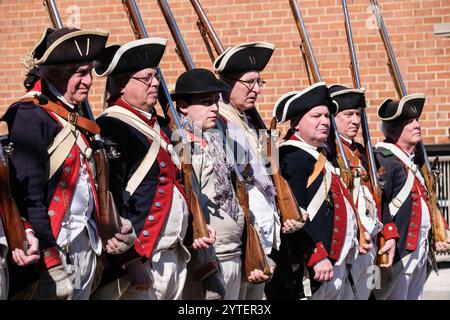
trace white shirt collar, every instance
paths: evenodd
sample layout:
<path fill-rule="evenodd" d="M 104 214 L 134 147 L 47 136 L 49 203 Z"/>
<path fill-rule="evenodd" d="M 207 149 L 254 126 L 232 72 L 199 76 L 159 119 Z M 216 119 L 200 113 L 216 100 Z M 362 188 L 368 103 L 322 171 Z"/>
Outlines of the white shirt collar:
<path fill-rule="evenodd" d="M 350 146 L 353 142 L 354 141 L 345 137 L 340 134 L 339 135 L 341 138 L 343 140 L 349 144 Z"/>
<path fill-rule="evenodd" d="M 150 112 L 146 112 L 137 108 L 133 107 L 134 109 L 138 111 L 142 114 L 147 118 L 150 120 L 151 118 L 152 120 L 152 113 Z"/>

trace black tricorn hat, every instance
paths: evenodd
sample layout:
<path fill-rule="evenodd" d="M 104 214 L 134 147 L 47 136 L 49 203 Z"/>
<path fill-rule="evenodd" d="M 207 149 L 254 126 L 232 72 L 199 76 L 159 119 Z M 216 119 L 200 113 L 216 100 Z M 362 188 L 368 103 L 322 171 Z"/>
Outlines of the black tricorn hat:
<path fill-rule="evenodd" d="M 302 91 L 293 91 L 286 94 L 279 98 L 274 107 L 273 114 L 279 123 L 284 122 L 293 118 L 298 115 L 305 113 L 317 106 L 324 105 L 329 108 L 329 102 L 328 89 L 325 82 L 318 82 L 308 87 Z"/>
<path fill-rule="evenodd" d="M 43 33 L 40 39 L 32 51 L 33 61 L 34 65 L 46 65 L 74 63 L 94 61 L 104 49 L 109 35 L 107 31 L 91 30 L 82 30 L 78 29 L 65 27 L 57 30 L 50 28 L 46 28 Z"/>
<path fill-rule="evenodd" d="M 400 101 L 394 101 L 391 99 L 387 99 L 382 103 L 378 109 L 378 116 L 382 121 L 387 122 L 392 121 L 405 120 L 415 118 L 419 118 L 423 110 L 424 105 L 426 96 L 423 94 L 413 94 L 404 96 Z"/>
<path fill-rule="evenodd" d="M 122 74 L 141 70 L 146 68 L 158 66 L 163 55 L 167 44 L 167 39 L 159 38 L 145 38 L 143 39 L 135 40 L 122 45 L 112 45 L 107 47 L 99 58 L 99 63 L 94 71 L 97 75 L 102 77 L 119 74 Z"/>
<path fill-rule="evenodd" d="M 335 113 L 342 112 L 340 111 L 351 109 L 358 109 L 362 107 L 364 108 L 366 107 L 364 94 L 365 90 L 364 88 L 356 89 L 348 88 L 344 86 L 340 85 L 333 85 L 329 87 L 330 97 L 333 103 L 336 108 Z"/>
<path fill-rule="evenodd" d="M 214 73 L 206 69 L 200 68 L 196 68 L 185 72 L 181 74 L 178 78 L 176 82 L 175 89 L 171 96 L 173 100 L 177 100 L 180 96 L 203 93 L 223 92 L 227 92 L 231 89 L 229 85 L 215 77 Z"/>
<path fill-rule="evenodd" d="M 251 71 L 262 71 L 270 60 L 275 48 L 274 44 L 266 42 L 254 42 L 241 44 L 234 47 L 229 48 L 222 53 L 214 62 L 214 68 L 217 73 L 235 73 Z"/>

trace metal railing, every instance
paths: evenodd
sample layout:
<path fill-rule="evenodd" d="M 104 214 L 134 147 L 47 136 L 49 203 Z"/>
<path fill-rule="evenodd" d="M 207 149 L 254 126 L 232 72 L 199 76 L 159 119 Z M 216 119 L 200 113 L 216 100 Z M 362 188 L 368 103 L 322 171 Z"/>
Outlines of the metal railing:
<path fill-rule="evenodd" d="M 449 222 L 450 208 L 450 156 L 439 156 L 437 167 L 441 172 L 441 176 L 439 180 L 438 179 L 437 193 L 439 204 L 441 211 L 447 222 Z M 430 161 L 433 162 L 435 157 L 430 157 Z"/>

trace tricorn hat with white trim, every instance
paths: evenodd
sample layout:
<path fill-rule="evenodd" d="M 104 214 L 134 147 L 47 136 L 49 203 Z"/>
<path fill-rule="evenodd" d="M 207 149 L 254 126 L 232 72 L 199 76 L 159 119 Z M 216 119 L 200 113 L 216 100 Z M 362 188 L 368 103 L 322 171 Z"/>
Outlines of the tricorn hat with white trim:
<path fill-rule="evenodd" d="M 391 99 L 387 99 L 382 103 L 378 109 L 378 117 L 383 121 L 387 122 L 392 121 L 405 120 L 415 118 L 419 118 L 423 110 L 424 105 L 426 96 L 423 94 L 413 94 L 404 96 L 400 101 L 394 101 Z"/>
<path fill-rule="evenodd" d="M 34 65 L 48 65 L 74 63 L 94 61 L 104 49 L 109 35 L 107 31 L 87 30 L 81 30 L 79 29 L 65 27 L 57 30 L 50 28 L 46 28 L 37 44 L 35 46 L 31 53 Z"/>
<path fill-rule="evenodd" d="M 318 82 L 308 87 L 302 91 L 295 91 L 289 92 L 278 99 L 274 106 L 273 115 L 279 123 L 284 122 L 293 118 L 298 115 L 306 113 L 314 107 L 324 105 L 328 107 L 330 106 L 328 89 L 325 82 Z"/>
<path fill-rule="evenodd" d="M 262 71 L 270 60 L 275 48 L 274 44 L 266 42 L 254 42 L 250 43 L 244 43 L 227 49 L 214 61 L 214 70 L 219 73 L 235 73 L 251 71 Z"/>
<path fill-rule="evenodd" d="M 350 109 L 358 109 L 362 107 L 364 108 L 366 107 L 364 94 L 365 90 L 364 88 L 356 89 L 348 88 L 342 85 L 333 85 L 329 87 L 330 97 L 333 103 L 336 108 L 335 113 Z"/>
<path fill-rule="evenodd" d="M 122 74 L 141 70 L 146 68 L 158 66 L 163 55 L 167 44 L 167 39 L 159 38 L 145 38 L 143 39 L 135 40 L 122 45 L 112 45 L 107 47 L 99 58 L 99 63 L 94 71 L 97 75 L 102 77 L 119 74 Z"/>

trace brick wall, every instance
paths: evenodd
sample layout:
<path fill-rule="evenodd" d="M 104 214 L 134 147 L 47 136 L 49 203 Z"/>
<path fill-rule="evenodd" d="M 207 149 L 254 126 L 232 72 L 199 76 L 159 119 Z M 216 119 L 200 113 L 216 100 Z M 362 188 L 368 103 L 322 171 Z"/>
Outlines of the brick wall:
<path fill-rule="evenodd" d="M 450 2 L 446 0 L 379 0 L 383 15 L 408 93 L 427 93 L 427 100 L 422 121 L 426 143 L 450 143 L 450 38 L 437 37 L 433 33 L 433 24 L 438 23 L 450 23 Z M 276 43 L 277 48 L 271 61 L 263 74 L 267 84 L 259 99 L 258 108 L 267 122 L 271 119 L 272 106 L 279 96 L 288 91 L 302 89 L 309 84 L 299 49 L 300 40 L 290 9 L 288 0 L 200 0 L 225 47 L 241 42 L 260 40 Z M 20 62 L 21 58 L 31 50 L 43 30 L 49 23 L 40 0 L 2 0 L 0 6 L 0 112 L 23 93 L 22 83 L 24 76 L 24 69 Z M 327 83 L 352 84 L 341 2 L 337 0 L 299 0 L 300 6 L 322 76 Z M 362 84 L 367 89 L 368 107 L 367 112 L 374 141 L 380 140 L 381 136 L 375 110 L 385 98 L 395 97 L 396 93 L 386 66 L 386 55 L 377 29 L 370 28 L 374 23 L 368 0 L 348 0 Z M 111 34 L 109 43 L 122 43 L 134 39 L 120 0 L 56 0 L 64 25 L 80 23 L 81 28 L 98 28 L 108 30 Z M 174 43 L 156 2 L 136 0 L 150 36 L 167 37 L 169 44 L 161 66 L 168 83 L 173 85 L 177 76 L 184 70 L 174 51 Z M 196 16 L 188 0 L 168 0 L 170 5 L 195 62 L 198 67 L 211 67 L 209 57 L 195 25 Z M 104 81 L 96 77 L 90 100 L 96 114 L 101 112 Z"/>

